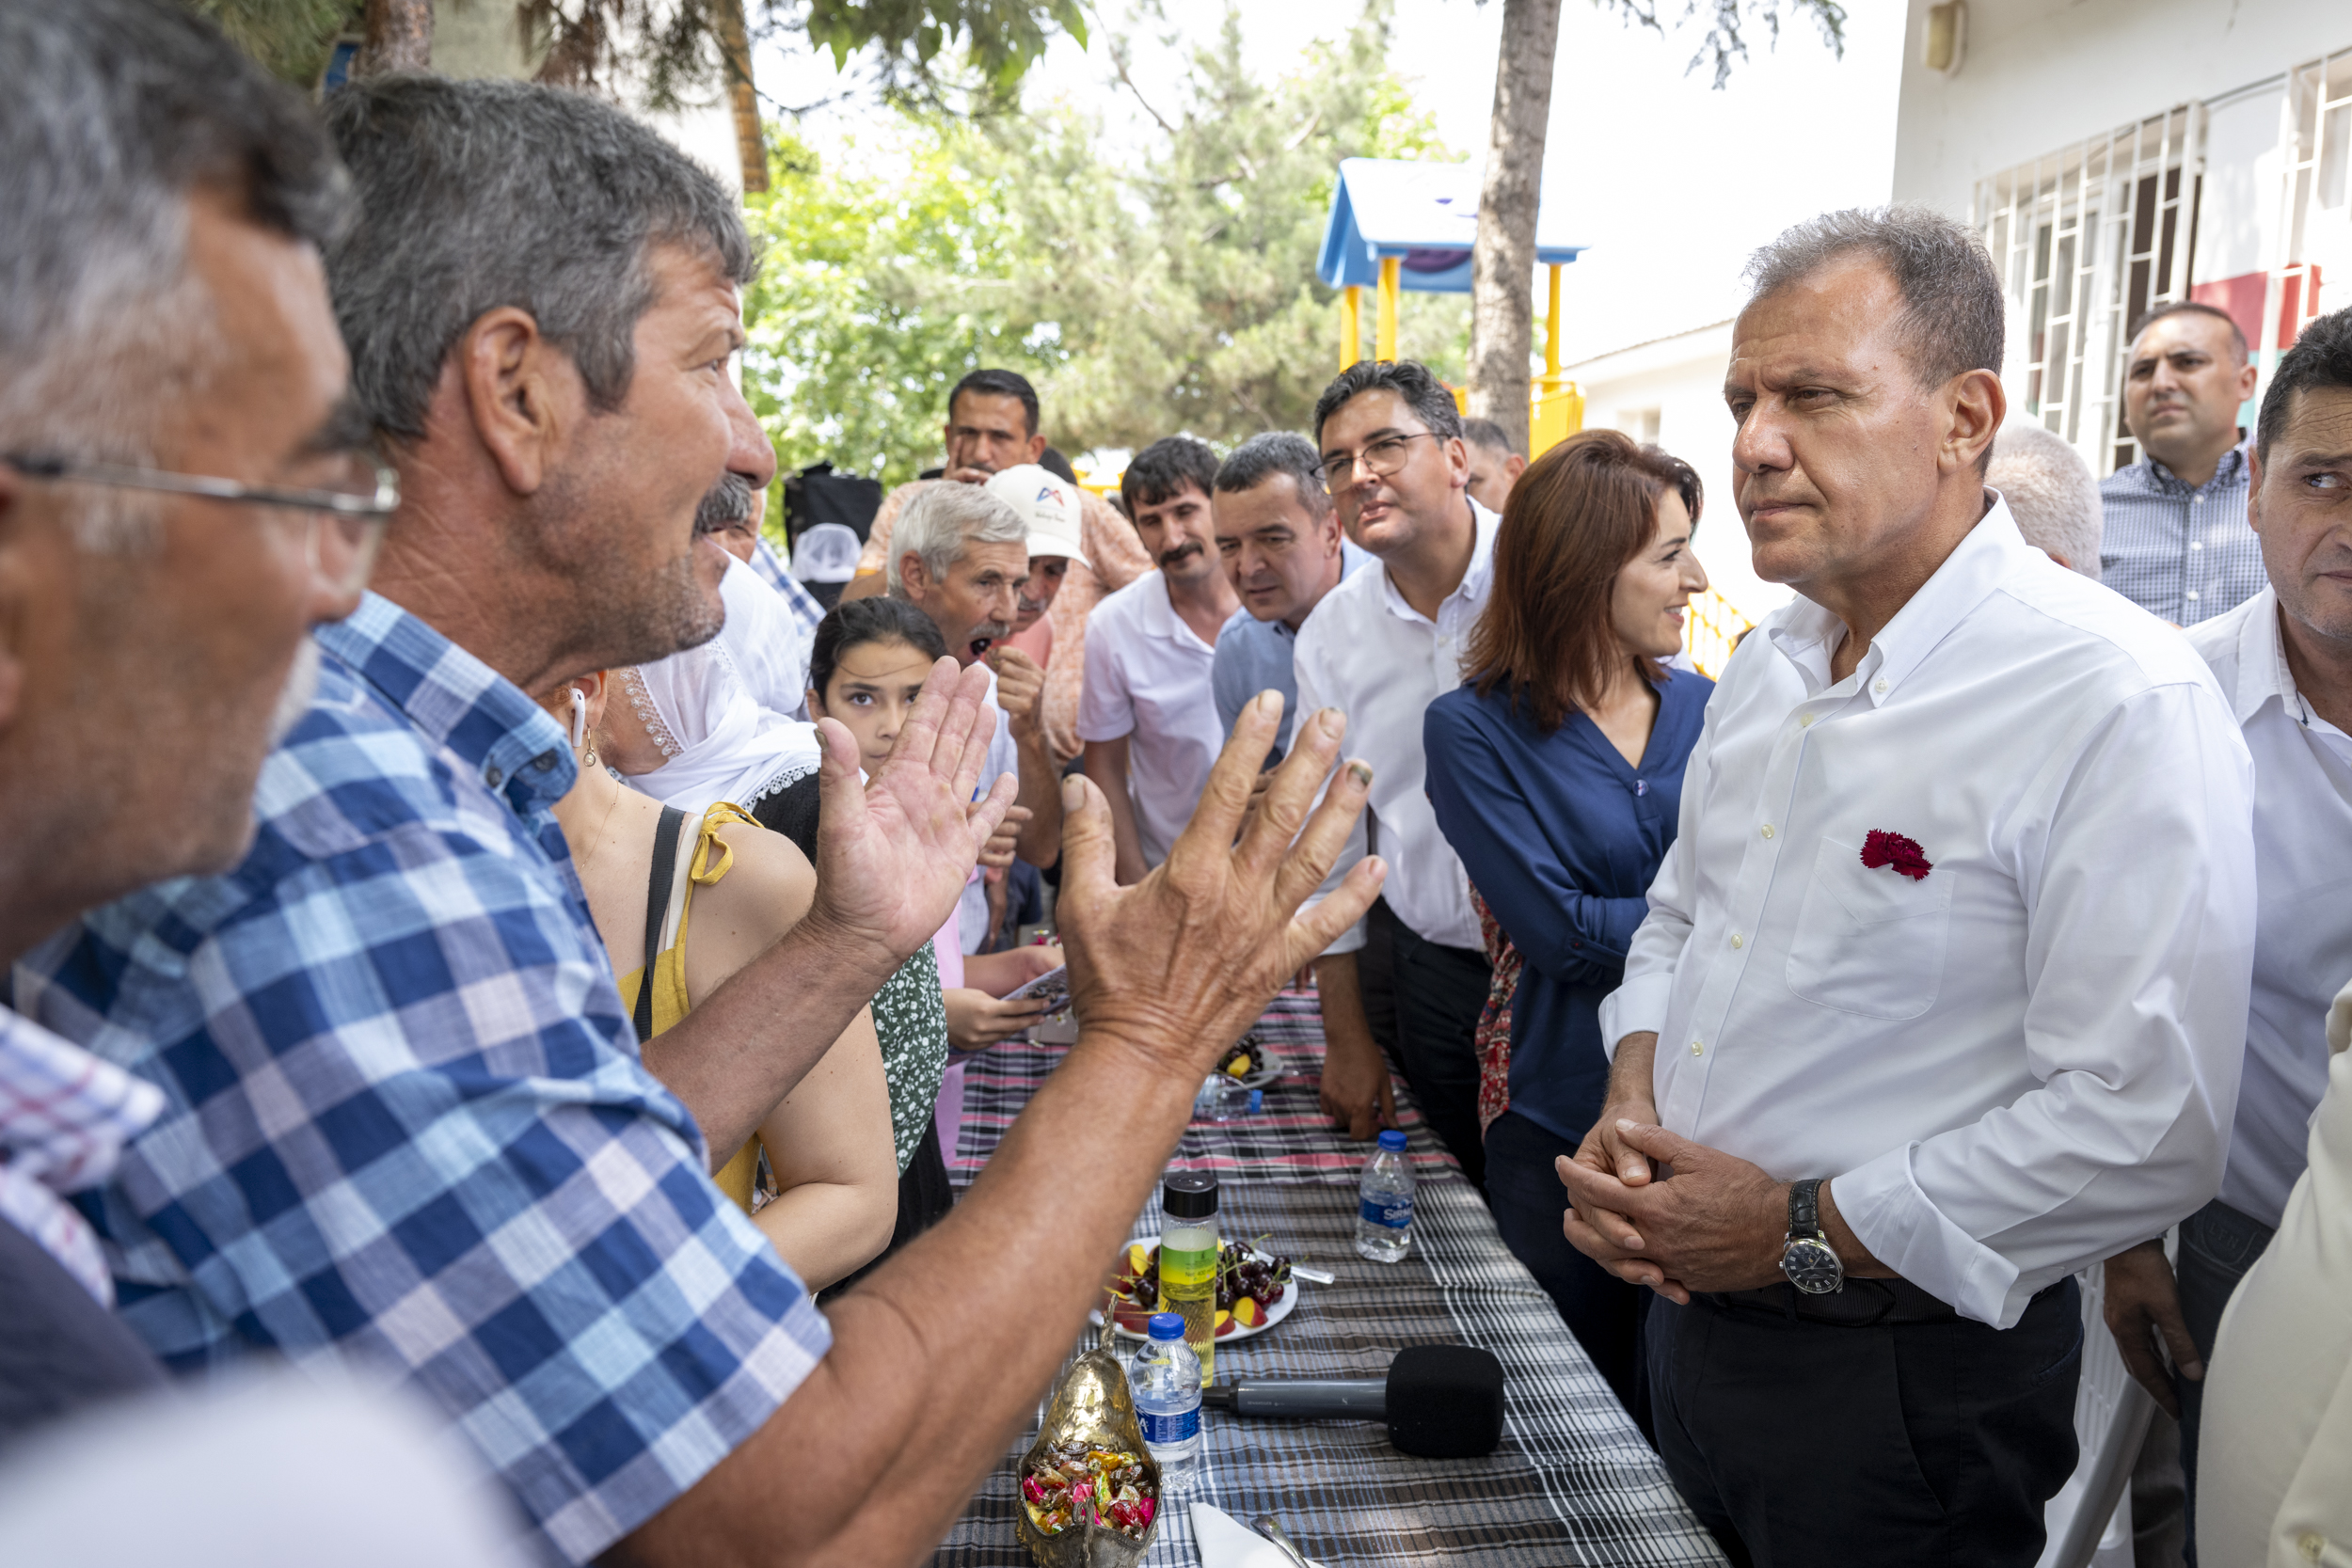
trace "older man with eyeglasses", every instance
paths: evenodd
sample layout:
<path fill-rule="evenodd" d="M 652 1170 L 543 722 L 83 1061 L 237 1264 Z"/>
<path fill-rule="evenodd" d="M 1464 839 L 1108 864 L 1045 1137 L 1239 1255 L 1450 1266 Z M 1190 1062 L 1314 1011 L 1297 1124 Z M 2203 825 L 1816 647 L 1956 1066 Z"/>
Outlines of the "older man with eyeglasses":
<path fill-rule="evenodd" d="M 1360 1129 L 1388 1115 L 1388 1077 L 1375 1038 L 1384 1028 L 1382 981 L 1392 985 L 1396 1062 L 1430 1123 L 1474 1183 L 1485 1180 L 1474 1034 L 1491 978 L 1463 866 L 1438 829 L 1423 785 L 1422 717 L 1431 700 L 1459 685 L 1461 646 L 1488 601 L 1497 515 L 1469 497 L 1470 464 L 1451 392 L 1417 362 L 1359 362 L 1331 382 L 1316 406 L 1316 440 L 1326 482 L 1348 538 L 1378 560 L 1382 569 L 1354 574 L 1325 596 L 1299 629 L 1294 662 L 1301 715 L 1330 705 L 1347 714 L 1351 742 L 1375 771 L 1368 815 L 1378 852 L 1391 867 L 1385 894 L 1361 930 L 1341 940 L 1316 967 L 1327 1030 L 1322 1105 L 1337 1121 Z M 1361 829 L 1341 860 L 1343 867 L 1366 851 Z"/>
<path fill-rule="evenodd" d="M 342 215 L 342 183 L 323 135 L 300 103 L 210 30 L 169 7 L 106 0 L 68 7 L 0 0 L 0 52 L 14 78 L 0 109 L 0 959 L 12 959 L 84 910 L 153 879 L 225 868 L 253 834 L 251 795 L 278 713 L 300 711 L 309 626 L 352 610 L 393 499 L 342 413 L 347 363 L 327 298 L 319 251 Z M 97 1236 L 67 1196 L 105 1180 L 122 1145 L 158 1114 L 157 1091 L 9 1009 L 0 1008 L 0 1443 L 83 1405 L 159 1381 L 155 1359 L 106 1308 L 114 1291 Z"/>

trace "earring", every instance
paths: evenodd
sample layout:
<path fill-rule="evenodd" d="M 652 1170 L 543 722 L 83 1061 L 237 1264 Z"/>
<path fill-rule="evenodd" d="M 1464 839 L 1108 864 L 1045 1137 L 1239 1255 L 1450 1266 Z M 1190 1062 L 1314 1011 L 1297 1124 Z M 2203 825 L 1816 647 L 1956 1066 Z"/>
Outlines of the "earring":
<path fill-rule="evenodd" d="M 581 750 L 586 735 L 586 705 L 584 695 L 576 685 L 570 689 L 570 745 L 577 753 Z"/>
<path fill-rule="evenodd" d="M 580 755 L 580 764 L 582 773 L 596 769 L 599 765 L 595 737 L 592 731 L 586 737 L 585 751 Z"/>

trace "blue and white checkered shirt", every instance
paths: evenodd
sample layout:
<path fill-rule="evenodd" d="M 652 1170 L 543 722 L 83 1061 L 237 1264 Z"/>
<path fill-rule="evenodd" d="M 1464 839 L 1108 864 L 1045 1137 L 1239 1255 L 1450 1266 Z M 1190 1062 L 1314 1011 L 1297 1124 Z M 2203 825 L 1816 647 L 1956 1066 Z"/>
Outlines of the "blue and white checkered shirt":
<path fill-rule="evenodd" d="M 2103 481 L 2102 581 L 2163 620 L 2186 626 L 2230 611 L 2266 585 L 2258 539 L 2248 523 L 2249 474 L 2245 442 L 2225 454 L 2206 485 L 2193 490 L 2153 458 L 2127 466 Z"/>
<path fill-rule="evenodd" d="M 707 1176 L 705 1142 L 685 1107 L 645 1070 L 550 808 L 577 776 L 562 728 L 519 690 L 415 617 L 372 594 L 350 620 L 316 634 L 327 656 L 312 708 L 268 759 L 257 788 L 257 843 L 230 874 L 159 884 L 87 917 L 18 966 L 16 998 L 25 1014 L 161 1087 L 167 1106 L 86 1211 L 101 1230 L 124 1317 L 163 1357 L 188 1369 L 267 1348 L 299 1360 L 342 1356 L 402 1372 L 441 1406 L 518 1499 L 542 1556 L 584 1562 L 661 1509 L 763 1424 L 830 1348 L 830 1329 L 799 1279 Z"/>
<path fill-rule="evenodd" d="M 786 564 L 764 537 L 756 541 L 750 566 L 783 597 L 803 637 L 810 638 L 825 613 L 824 607 L 791 575 Z"/>

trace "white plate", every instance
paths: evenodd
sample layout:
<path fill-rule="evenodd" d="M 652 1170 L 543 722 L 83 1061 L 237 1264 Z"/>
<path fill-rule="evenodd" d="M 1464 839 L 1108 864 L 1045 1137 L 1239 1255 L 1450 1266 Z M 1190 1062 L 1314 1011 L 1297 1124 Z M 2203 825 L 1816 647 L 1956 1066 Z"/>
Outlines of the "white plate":
<path fill-rule="evenodd" d="M 1233 1325 L 1230 1332 L 1217 1337 L 1216 1344 L 1225 1345 L 1254 1337 L 1281 1323 L 1295 1308 L 1300 1293 L 1299 1283 L 1295 1278 L 1286 1283 L 1282 1294 L 1267 1308 L 1264 1322 L 1253 1326 Z M 1121 1254 L 1137 1243 L 1156 1251 L 1158 1236 L 1136 1236 L 1121 1247 Z M 1141 1341 L 1149 1336 L 1120 1326 L 1114 1330 L 1122 1338 Z M 1089 1313 L 1089 1322 L 1099 1329 L 1104 1319 L 1098 1307 Z M 1253 1245 L 1251 1255 L 1270 1261 L 1274 1255 Z"/>

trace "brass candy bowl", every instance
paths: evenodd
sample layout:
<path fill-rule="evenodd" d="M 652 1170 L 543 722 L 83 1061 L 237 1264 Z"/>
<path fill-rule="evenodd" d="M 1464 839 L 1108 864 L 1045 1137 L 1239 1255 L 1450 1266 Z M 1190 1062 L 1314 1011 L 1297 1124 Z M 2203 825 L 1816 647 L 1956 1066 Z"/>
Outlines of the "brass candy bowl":
<path fill-rule="evenodd" d="M 1057 1385 L 1040 1435 L 1025 1454 L 1015 1482 L 1016 1532 L 1041 1568 L 1137 1568 L 1155 1539 L 1164 1504 L 1160 1468 L 1145 1445 L 1123 1365 L 1113 1348 L 1114 1334 L 1106 1321 L 1102 1343 L 1079 1355 Z M 1036 1528 L 1021 1494 L 1021 1483 L 1056 1448 L 1074 1442 L 1126 1451 L 1138 1456 L 1154 1502 L 1153 1516 L 1138 1541 L 1114 1528 L 1089 1519 L 1050 1536 Z"/>

